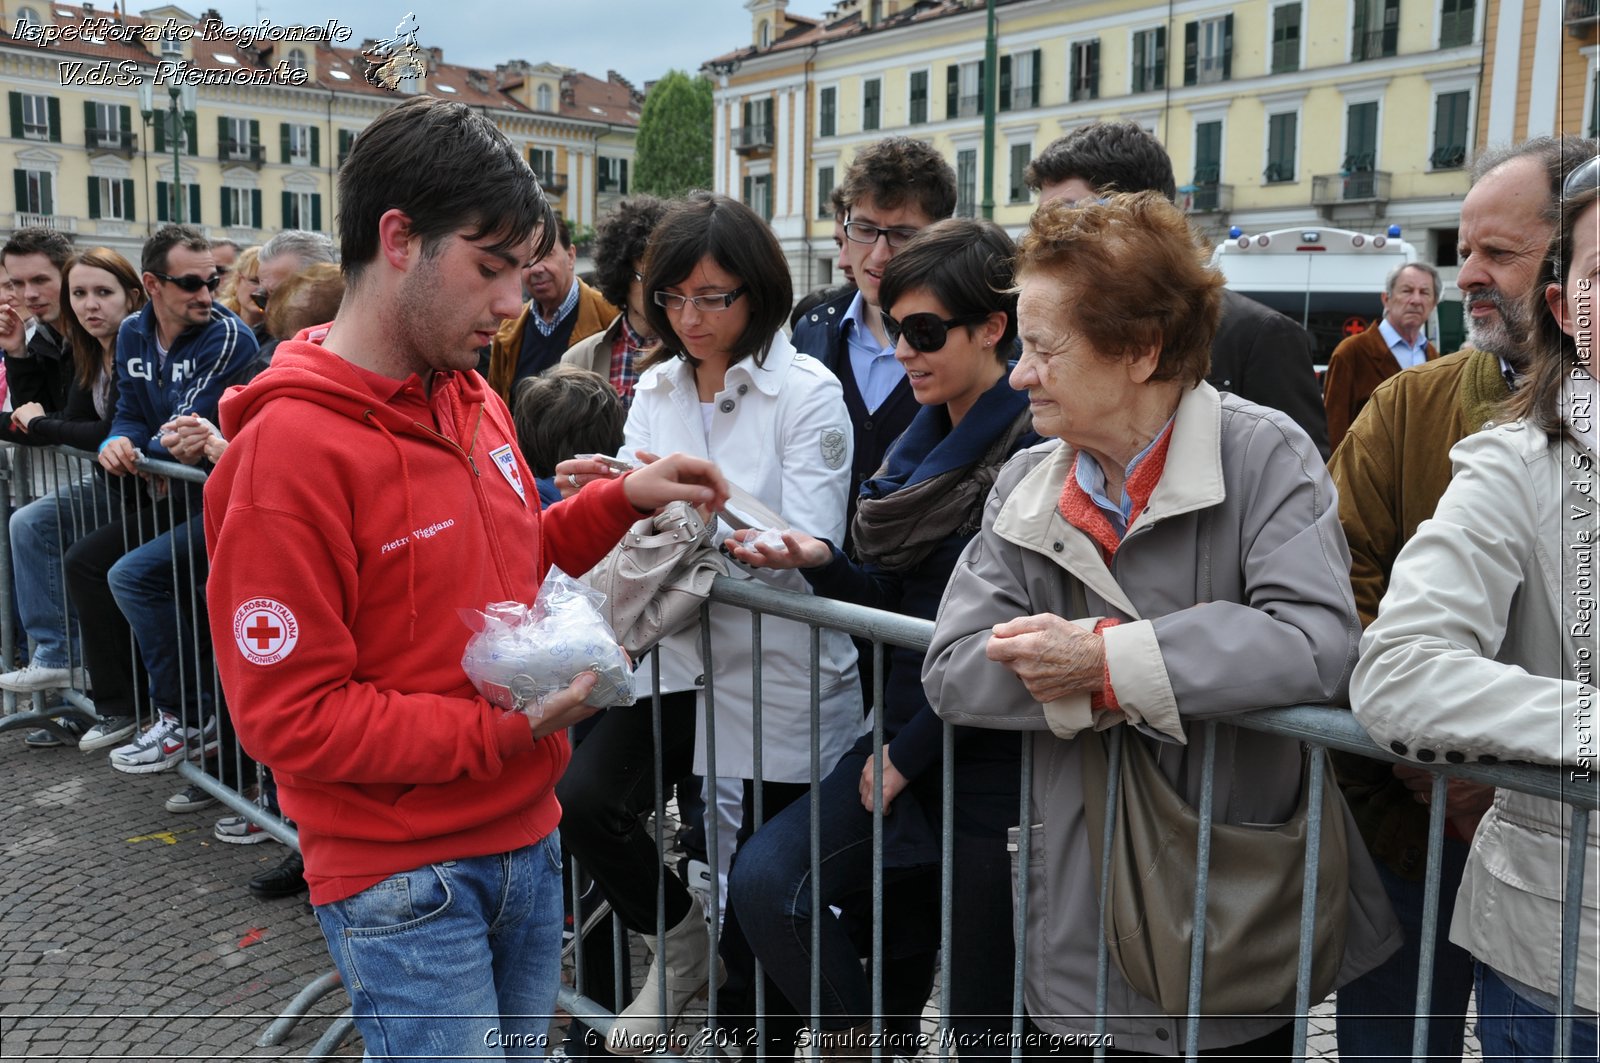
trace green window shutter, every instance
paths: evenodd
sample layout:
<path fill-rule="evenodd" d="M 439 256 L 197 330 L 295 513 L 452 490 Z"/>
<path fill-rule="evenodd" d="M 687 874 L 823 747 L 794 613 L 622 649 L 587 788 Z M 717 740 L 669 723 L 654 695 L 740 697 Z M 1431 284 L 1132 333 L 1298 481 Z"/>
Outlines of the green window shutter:
<path fill-rule="evenodd" d="M 131 133 L 132 129 L 131 124 L 131 108 L 127 106 L 119 106 L 119 128 L 122 133 L 126 134 Z M 124 145 L 129 146 L 128 140 L 124 137 Z"/>
<path fill-rule="evenodd" d="M 29 206 L 28 197 L 28 184 L 26 172 L 18 168 L 14 173 L 14 187 L 17 206 L 18 211 L 26 211 Z"/>
<path fill-rule="evenodd" d="M 1031 92 L 1030 106 L 1037 108 L 1040 103 L 1040 93 L 1042 81 L 1042 49 L 1034 49 L 1032 55 L 1033 78 Z"/>
<path fill-rule="evenodd" d="M 311 196 L 311 203 L 312 215 L 310 228 L 314 231 L 322 231 L 321 204 L 321 198 L 320 193 L 313 193 Z"/>
<path fill-rule="evenodd" d="M 947 67 L 947 100 L 946 119 L 957 118 L 959 102 L 959 65 L 952 64 Z"/>
<path fill-rule="evenodd" d="M 155 152 L 164 153 L 167 149 L 165 130 L 165 112 L 157 109 L 153 114 L 153 123 L 155 143 Z"/>
<path fill-rule="evenodd" d="M 220 223 L 224 228 L 232 225 L 234 221 L 232 217 L 230 189 L 225 187 L 220 190 Z"/>
<path fill-rule="evenodd" d="M 1191 21 L 1185 25 L 1183 85 L 1190 86 L 1197 83 L 1199 35 L 1199 22 Z"/>
<path fill-rule="evenodd" d="M 85 101 L 83 105 L 84 113 L 84 125 L 89 146 L 93 146 L 97 143 L 93 137 L 93 132 L 96 128 L 97 124 L 96 104 L 92 101 Z"/>
<path fill-rule="evenodd" d="M 156 187 L 157 193 L 156 198 L 157 220 L 163 222 L 170 221 L 170 208 L 169 204 L 170 194 L 168 183 L 164 181 L 158 181 Z"/>
<path fill-rule="evenodd" d="M 986 60 L 979 60 L 977 64 L 978 74 L 978 108 L 980 112 L 984 110 L 986 103 L 988 88 Z"/>
<path fill-rule="evenodd" d="M 280 145 L 281 153 L 280 162 L 284 164 L 291 163 L 291 126 L 287 123 L 280 123 Z"/>
<path fill-rule="evenodd" d="M 232 146 L 231 125 L 229 118 L 219 116 L 217 120 L 217 130 L 219 154 L 226 155 Z"/>
<path fill-rule="evenodd" d="M 47 174 L 41 174 L 39 178 L 39 184 L 41 192 L 41 213 L 52 216 L 54 212 L 53 193 L 53 183 Z"/>
<path fill-rule="evenodd" d="M 11 125 L 11 138 L 16 139 L 23 139 L 23 110 L 21 94 L 13 91 L 8 94 L 9 98 L 10 121 Z"/>
<path fill-rule="evenodd" d="M 1156 63 L 1154 83 L 1148 87 L 1160 90 L 1165 88 L 1167 58 L 1166 47 L 1166 27 L 1155 27 L 1155 59 Z"/>
<path fill-rule="evenodd" d="M 1091 44 L 1089 50 L 1089 99 L 1098 99 L 1098 90 L 1100 47 L 1100 39 L 1095 39 Z"/>
<path fill-rule="evenodd" d="M 1233 45 L 1233 28 L 1234 18 L 1233 14 L 1227 14 L 1224 19 L 1223 41 L 1222 46 L 1222 74 L 1223 80 L 1231 80 L 1231 65 Z"/>
<path fill-rule="evenodd" d="M 258 120 L 252 119 L 250 122 L 250 143 L 253 149 L 260 145 L 260 124 Z"/>
<path fill-rule="evenodd" d="M 252 216 L 250 222 L 252 228 L 262 228 L 262 197 L 259 189 L 253 189 L 251 192 L 251 204 Z"/>
<path fill-rule="evenodd" d="M 320 130 L 315 127 L 311 127 L 310 131 L 311 141 L 311 162 L 312 166 L 317 167 L 321 166 L 320 159 Z"/>
<path fill-rule="evenodd" d="M 49 139 L 53 142 L 61 142 L 61 130 L 60 101 L 54 97 L 49 97 L 47 103 L 49 131 Z"/>
<path fill-rule="evenodd" d="M 97 219 L 101 217 L 101 210 L 99 190 L 99 178 L 90 175 L 88 179 L 88 195 L 89 215 L 90 219 Z"/>
<path fill-rule="evenodd" d="M 623 158 L 620 163 L 619 193 L 626 195 L 628 192 L 628 161 Z"/>
<path fill-rule="evenodd" d="M 185 219 L 188 224 L 197 226 L 201 224 L 202 215 L 201 206 L 201 191 L 199 185 L 196 183 L 189 186 L 189 216 Z"/>
<path fill-rule="evenodd" d="M 281 194 L 281 215 L 282 219 L 281 228 L 290 229 L 297 227 L 293 218 L 293 198 L 291 193 L 284 190 Z"/>
<path fill-rule="evenodd" d="M 186 154 L 193 156 L 198 155 L 198 143 L 197 116 L 192 112 L 185 114 L 183 122 L 186 140 Z"/>
<path fill-rule="evenodd" d="M 997 111 L 1007 111 L 1011 109 L 1012 80 L 1012 59 L 1010 55 L 1000 56 L 999 65 L 999 77 Z M 980 98 L 982 93 L 980 88 Z"/>
<path fill-rule="evenodd" d="M 134 183 L 132 179 L 124 179 L 122 183 L 123 189 L 123 201 L 124 219 L 131 222 L 136 220 L 134 189 Z"/>

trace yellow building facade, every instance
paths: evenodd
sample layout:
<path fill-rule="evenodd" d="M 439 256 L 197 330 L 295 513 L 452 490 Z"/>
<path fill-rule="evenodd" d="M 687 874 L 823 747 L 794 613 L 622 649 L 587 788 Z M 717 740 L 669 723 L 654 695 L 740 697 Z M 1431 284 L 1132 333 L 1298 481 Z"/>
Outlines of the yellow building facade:
<path fill-rule="evenodd" d="M 1035 206 L 1022 178 L 1027 162 L 1057 136 L 1096 119 L 1133 120 L 1155 134 L 1172 154 L 1182 204 L 1198 226 L 1220 240 L 1234 225 L 1248 232 L 1318 223 L 1378 232 L 1395 223 L 1427 258 L 1452 273 L 1459 201 L 1467 189 L 1467 164 L 1481 139 L 1486 0 L 1182 0 L 1173 4 L 1133 0 L 1003 0 L 997 6 L 998 69 L 993 90 L 984 68 L 986 16 L 982 0 L 847 0 L 819 21 L 790 16 L 782 0 L 749 0 L 753 43 L 704 64 L 716 85 L 716 186 L 768 215 L 790 258 L 798 290 L 833 282 L 833 225 L 826 197 L 860 147 L 886 135 L 927 139 L 957 170 L 961 214 L 983 211 L 983 95 L 997 89 L 992 185 L 994 219 L 1017 233 Z"/>
<path fill-rule="evenodd" d="M 300 28 L 287 39 L 245 40 L 239 29 L 169 6 L 127 16 L 118 10 L 31 0 L 0 0 L 0 79 L 9 115 L 0 129 L 0 166 L 10 173 L 0 197 L 0 238 L 24 226 L 44 226 L 68 233 L 80 247 L 107 245 L 137 263 L 144 239 L 168 219 L 197 224 L 207 236 L 256 245 L 285 227 L 334 232 L 337 169 L 365 125 L 412 94 L 422 92 L 481 108 L 527 157 L 562 215 L 590 227 L 627 188 L 642 96 L 617 75 L 601 80 L 560 66 L 514 60 L 487 71 L 448 63 L 437 49 L 417 48 L 415 74 L 388 87 L 370 82 L 363 50 L 375 44 L 335 18 L 319 28 Z M 170 87 L 179 86 L 182 116 L 173 122 Z"/>

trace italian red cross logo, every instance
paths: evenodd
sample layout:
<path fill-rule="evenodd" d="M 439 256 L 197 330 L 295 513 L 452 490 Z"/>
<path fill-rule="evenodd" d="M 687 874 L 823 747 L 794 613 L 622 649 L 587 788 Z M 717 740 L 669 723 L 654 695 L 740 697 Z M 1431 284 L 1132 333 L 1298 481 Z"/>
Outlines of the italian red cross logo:
<path fill-rule="evenodd" d="M 242 655 L 257 666 L 274 664 L 288 656 L 297 643 L 299 633 L 297 619 L 288 607 L 273 599 L 259 598 L 243 602 L 236 611 L 233 626 L 236 643 Z"/>

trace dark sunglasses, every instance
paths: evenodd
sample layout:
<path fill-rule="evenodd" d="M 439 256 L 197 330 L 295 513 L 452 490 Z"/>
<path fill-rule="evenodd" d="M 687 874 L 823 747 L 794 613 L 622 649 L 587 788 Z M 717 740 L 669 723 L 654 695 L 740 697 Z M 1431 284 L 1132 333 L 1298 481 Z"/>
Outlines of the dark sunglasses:
<path fill-rule="evenodd" d="M 268 304 L 270 297 L 270 293 L 264 289 L 257 289 L 250 294 L 250 299 L 259 309 L 263 310 L 267 309 Z"/>
<path fill-rule="evenodd" d="M 1563 199 L 1570 199 L 1591 191 L 1600 185 L 1600 156 L 1596 156 L 1581 165 L 1569 174 L 1563 185 L 1562 195 Z"/>
<path fill-rule="evenodd" d="M 942 349 L 946 342 L 949 330 L 954 327 L 975 324 L 987 319 L 988 313 L 977 313 L 942 319 L 932 312 L 914 313 L 897 322 L 887 311 L 881 311 L 883 325 L 893 343 L 903 338 L 912 349 L 922 353 L 931 353 Z"/>
<path fill-rule="evenodd" d="M 151 275 L 162 281 L 173 284 L 188 293 L 197 293 L 202 287 L 215 292 L 222 279 L 220 274 L 216 274 L 204 279 L 191 275 L 173 276 L 151 270 Z"/>

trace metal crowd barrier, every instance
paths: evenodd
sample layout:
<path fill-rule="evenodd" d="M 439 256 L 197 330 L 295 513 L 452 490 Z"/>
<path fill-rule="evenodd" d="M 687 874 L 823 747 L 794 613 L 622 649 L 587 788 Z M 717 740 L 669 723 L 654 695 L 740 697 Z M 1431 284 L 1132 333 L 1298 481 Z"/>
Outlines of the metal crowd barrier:
<path fill-rule="evenodd" d="M 811 834 L 813 901 L 810 1019 L 819 1026 L 820 796 L 814 784 L 832 769 L 819 754 L 820 701 L 817 664 L 821 631 L 838 629 L 870 643 L 875 666 L 871 706 L 882 705 L 885 648 L 926 649 L 933 629 L 930 622 L 771 587 L 758 580 L 718 577 L 710 600 L 748 610 L 752 616 L 755 773 L 760 780 L 761 617 L 795 620 L 809 626 L 812 669 Z M 1434 775 L 1427 856 L 1424 926 L 1413 1035 L 1413 1057 L 1424 1059 L 1444 832 L 1446 780 L 1457 776 L 1565 802 L 1572 812 L 1566 897 L 1582 895 L 1589 817 L 1600 805 L 1600 779 L 1576 780 L 1570 771 L 1526 764 L 1430 765 Z M 943 731 L 938 989 L 933 1000 L 935 1032 L 922 1043 L 927 1054 L 946 1060 L 952 1053 L 951 966 L 953 867 L 954 728 L 946 722 Z M 1320 706 L 1251 711 L 1224 722 L 1386 761 L 1410 763 L 1371 742 L 1348 712 Z M 289 846 L 298 847 L 297 833 L 241 784 L 258 773 L 235 744 L 214 758 L 181 761 L 177 773 Z M 93 475 L 94 457 L 79 450 L 9 447 L 0 471 L 13 507 L 62 491 Z M 207 692 L 214 712 L 223 711 L 220 687 L 208 648 L 204 644 L 203 558 L 172 556 L 179 606 L 200 619 L 184 655 L 184 726 L 204 726 L 190 693 Z M 1322 756 L 1311 758 L 1306 883 L 1301 922 L 1293 1055 L 1305 1057 L 1310 998 L 1316 871 L 1320 851 Z M 884 910 L 883 821 L 880 808 L 874 817 L 870 960 L 874 1040 L 881 1045 L 884 1032 Z M 0 732 L 44 726 L 70 738 L 54 719 L 95 720 L 93 701 L 83 689 L 72 689 L 55 705 L 35 696 L 27 709 L 6 692 Z M 128 502 L 124 546 L 137 547 L 147 518 L 171 528 L 199 515 L 198 495 L 174 489 L 160 499 L 139 494 Z M 1559 1058 L 1570 1044 L 1581 907 L 1575 899 L 1565 909 L 1561 938 Z M 1020 891 L 1012 920 L 1016 929 L 1010 1057 L 1021 1059 L 1024 1041 L 1023 972 L 1026 959 L 1026 892 Z M 561 987 L 560 1008 L 605 1034 L 614 1016 L 589 996 L 581 948 L 573 948 L 574 984 Z M 261 1046 L 280 1044 L 316 1000 L 340 987 L 332 971 L 306 985 L 256 1043 Z M 106 511 L 87 505 L 63 509 L 61 550 L 102 522 Z M 1204 919 L 1198 919 L 1190 959 L 1189 1016 L 1202 1015 L 1201 989 L 1205 958 Z M 1102 934 L 1097 973 L 1096 1059 L 1106 1055 L 1108 958 Z M 1208 754 L 1202 768 L 1200 867 L 1208 858 L 1214 758 Z M 667 786 L 658 756 L 654 770 L 657 858 L 666 856 Z M 1022 733 L 1019 824 L 1031 823 L 1031 735 Z M 310 1050 L 307 1059 L 328 1059 L 351 1030 L 348 1009 Z M 185 484 L 203 483 L 204 473 L 175 463 L 146 461 L 143 470 Z M 8 608 L 0 609 L 0 651 L 10 668 L 22 637 Z M 717 831 L 707 823 L 711 913 L 720 910 Z M 8 523 L 0 520 L 0 585 L 10 586 L 12 555 Z M 715 712 L 706 712 L 698 723 L 707 730 L 708 775 L 715 777 Z M 881 712 L 873 712 L 875 778 L 881 780 L 883 737 Z M 618 933 L 617 999 L 625 999 L 627 952 Z M 1120 746 L 1113 741 L 1107 807 L 1115 807 Z M 580 905 L 573 915 L 578 935 L 603 921 L 604 911 L 585 914 Z M 706 702 L 715 706 L 711 641 L 705 640 Z M 135 682 L 136 716 L 141 727 L 152 717 L 141 683 Z M 1199 1023 L 1186 1022 L 1185 1056 L 1198 1057 Z M 659 750 L 660 701 L 649 697 L 629 711 L 651 711 Z M 714 983 L 707 994 L 707 1023 L 718 1021 L 718 991 Z M 1202 728 L 1203 749 L 1214 753 L 1215 721 Z M 1029 846 L 1019 845 L 1021 881 L 1028 879 Z M 1207 877 L 1203 872 L 1196 886 L 1196 910 L 1205 904 Z M 664 894 L 658 892 L 657 933 L 665 933 Z M 766 1016 L 758 968 L 757 1024 Z M 719 930 L 713 917 L 710 949 L 715 955 Z M 714 1041 L 704 1041 L 707 1054 L 719 1054 Z M 1109 862 L 1102 867 L 1101 883 L 1109 881 Z M 763 815 L 757 786 L 755 814 Z"/>

